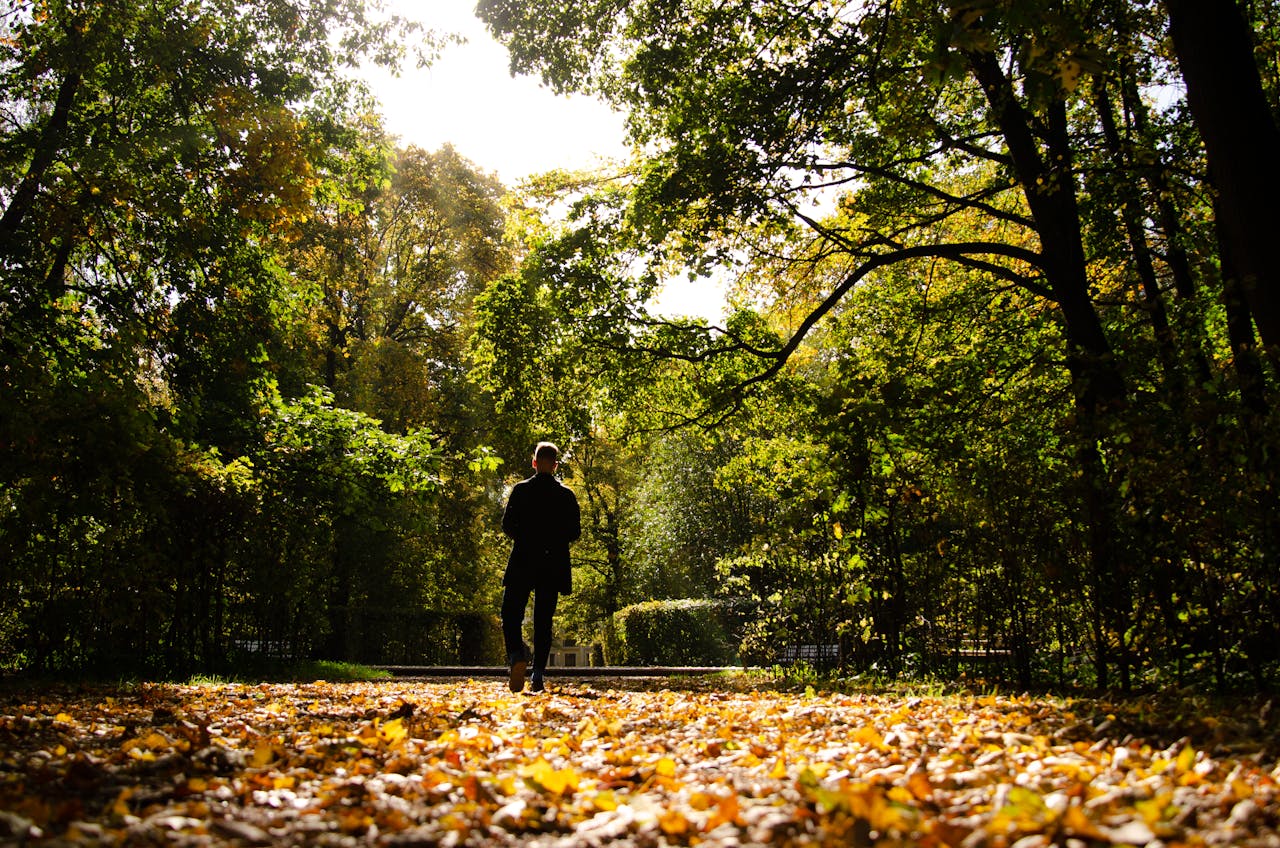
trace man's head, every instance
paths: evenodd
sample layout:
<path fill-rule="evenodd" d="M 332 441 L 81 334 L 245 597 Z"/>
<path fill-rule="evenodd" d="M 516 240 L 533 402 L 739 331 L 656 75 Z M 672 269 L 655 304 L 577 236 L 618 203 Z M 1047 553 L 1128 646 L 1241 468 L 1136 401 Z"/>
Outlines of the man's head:
<path fill-rule="evenodd" d="M 558 465 L 559 449 L 555 444 L 543 441 L 536 446 L 533 458 L 533 467 L 540 473 L 551 473 L 555 471 Z"/>

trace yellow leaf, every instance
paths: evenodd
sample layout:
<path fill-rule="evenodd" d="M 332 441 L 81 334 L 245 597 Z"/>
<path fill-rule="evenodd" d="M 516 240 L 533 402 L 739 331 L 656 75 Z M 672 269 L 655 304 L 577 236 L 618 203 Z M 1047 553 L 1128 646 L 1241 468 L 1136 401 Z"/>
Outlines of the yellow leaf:
<path fill-rule="evenodd" d="M 1059 63 L 1059 78 L 1064 88 L 1068 92 L 1074 92 L 1078 84 L 1079 78 L 1083 69 L 1079 62 L 1072 60 L 1067 60 Z"/>
<path fill-rule="evenodd" d="M 1190 746 L 1186 746 L 1180 752 L 1176 760 L 1176 767 L 1179 773 L 1183 773 L 1188 771 L 1194 766 L 1196 754 L 1195 750 Z"/>
<path fill-rule="evenodd" d="M 663 757 L 656 762 L 655 771 L 658 776 L 669 778 L 674 777 L 676 773 L 676 763 L 669 757 Z"/>
<path fill-rule="evenodd" d="M 156 731 L 152 731 L 145 736 L 135 737 L 124 742 L 122 746 L 123 751 L 137 757 L 147 752 L 170 747 L 171 743 L 169 739 Z"/>
<path fill-rule="evenodd" d="M 1071 806 L 1062 814 L 1061 825 L 1064 832 L 1071 835 L 1096 840 L 1100 840 L 1104 838 L 1102 834 L 1097 827 L 1087 816 L 1082 808 L 1078 806 Z"/>
<path fill-rule="evenodd" d="M 135 787 L 125 787 L 117 796 L 111 806 L 111 811 L 112 815 L 122 818 L 132 814 L 127 802 L 135 791 Z"/>
<path fill-rule="evenodd" d="M 907 788 L 916 799 L 923 801 L 929 799 L 933 794 L 934 790 L 932 785 L 925 770 L 920 769 L 913 772 L 908 776 L 907 783 Z"/>
<path fill-rule="evenodd" d="M 864 725 L 852 734 L 852 740 L 860 743 L 864 745 L 882 750 L 886 748 L 883 736 L 873 727 L 869 725 Z"/>
<path fill-rule="evenodd" d="M 737 794 L 728 794 L 720 798 L 716 806 L 708 818 L 707 829 L 712 830 L 725 823 L 741 824 L 740 803 Z"/>
<path fill-rule="evenodd" d="M 682 813 L 675 809 L 668 809 L 660 815 L 658 820 L 659 825 L 663 832 L 671 836 L 679 836 L 687 833 L 689 829 L 689 825 L 688 821 Z"/>
<path fill-rule="evenodd" d="M 915 797 L 907 787 L 894 785 L 887 790 L 887 797 L 892 801 L 903 804 L 909 804 L 915 801 Z"/>
<path fill-rule="evenodd" d="M 254 767 L 263 768 L 275 759 L 276 753 L 273 747 L 269 742 L 261 741 L 256 745 L 250 761 Z"/>
<path fill-rule="evenodd" d="M 597 810 L 607 812 L 617 810 L 618 804 L 615 795 L 611 790 L 603 790 L 595 795 L 592 799 L 592 803 Z"/>
<path fill-rule="evenodd" d="M 1136 801 L 1133 806 L 1136 810 L 1148 824 L 1155 824 L 1165 818 L 1170 809 L 1172 798 L 1172 793 L 1161 793 L 1150 799 Z"/>
<path fill-rule="evenodd" d="M 397 718 L 381 724 L 378 729 L 378 737 L 383 741 L 389 745 L 394 746 L 403 742 L 408 734 L 408 730 L 404 725 L 402 719 Z"/>
<path fill-rule="evenodd" d="M 540 758 L 531 765 L 521 769 L 521 775 L 531 784 L 535 787 L 551 794 L 561 795 L 568 791 L 576 791 L 579 786 L 579 779 L 577 774 L 572 768 L 556 769 L 545 760 Z"/>
<path fill-rule="evenodd" d="M 903 828 L 906 823 L 901 813 L 889 801 L 885 792 L 877 787 L 868 785 L 857 785 L 844 788 L 845 802 L 851 814 L 870 823 L 873 829 L 884 831 Z"/>
<path fill-rule="evenodd" d="M 772 779 L 781 779 L 785 777 L 787 773 L 786 765 L 786 761 L 784 757 L 779 757 L 775 762 L 775 764 L 769 775 Z"/>

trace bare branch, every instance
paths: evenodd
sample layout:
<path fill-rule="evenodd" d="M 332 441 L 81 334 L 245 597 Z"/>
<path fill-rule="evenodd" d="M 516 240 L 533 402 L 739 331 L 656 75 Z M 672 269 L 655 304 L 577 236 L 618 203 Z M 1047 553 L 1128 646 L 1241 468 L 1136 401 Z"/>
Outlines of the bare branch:
<path fill-rule="evenodd" d="M 1028 218 L 997 207 L 985 202 L 985 197 L 1016 187 L 1013 185 L 992 187 L 982 192 L 969 196 L 955 195 L 942 189 L 935 185 L 906 177 L 889 169 L 850 162 L 842 162 L 821 166 L 825 169 L 851 170 L 859 173 L 882 178 L 901 185 L 905 185 L 954 205 L 959 208 L 976 209 L 998 219 L 1029 228 L 1034 226 L 1034 222 Z"/>
<path fill-rule="evenodd" d="M 1005 256 L 1040 267 L 1040 257 L 1032 251 L 1001 243 L 979 242 L 960 242 L 946 244 L 905 247 L 869 258 L 847 275 L 831 292 L 824 301 L 812 310 L 784 345 L 769 357 L 774 361 L 761 372 L 739 383 L 730 390 L 736 396 L 752 385 L 766 381 L 777 375 L 790 357 L 819 322 L 834 309 L 841 299 L 869 274 L 881 268 L 915 259 L 935 257 L 971 264 L 980 261 L 969 254 Z"/>

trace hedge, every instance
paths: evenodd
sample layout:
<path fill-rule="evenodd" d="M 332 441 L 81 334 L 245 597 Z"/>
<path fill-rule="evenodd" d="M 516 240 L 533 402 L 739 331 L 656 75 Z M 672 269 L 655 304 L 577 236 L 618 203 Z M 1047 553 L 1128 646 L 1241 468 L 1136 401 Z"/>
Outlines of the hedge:
<path fill-rule="evenodd" d="M 743 605 L 731 601 L 704 599 L 645 601 L 627 607 L 614 614 L 613 638 L 607 648 L 607 662 L 612 665 L 663 665 L 718 666 L 739 664 L 738 652 L 743 614 Z"/>

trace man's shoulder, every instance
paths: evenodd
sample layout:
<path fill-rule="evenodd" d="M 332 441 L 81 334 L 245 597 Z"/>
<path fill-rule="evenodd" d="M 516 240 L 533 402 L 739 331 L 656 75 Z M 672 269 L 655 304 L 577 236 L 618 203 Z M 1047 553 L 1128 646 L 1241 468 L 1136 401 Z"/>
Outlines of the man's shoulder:
<path fill-rule="evenodd" d="M 561 480 L 550 474 L 537 474 L 514 483 L 513 489 L 540 487 L 552 490 L 557 490 L 574 496 L 573 490 Z"/>

